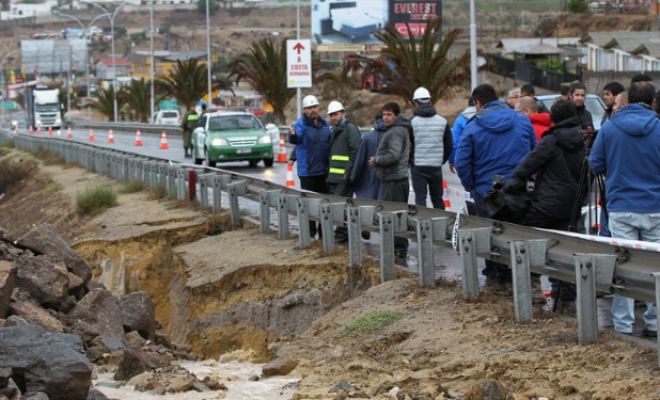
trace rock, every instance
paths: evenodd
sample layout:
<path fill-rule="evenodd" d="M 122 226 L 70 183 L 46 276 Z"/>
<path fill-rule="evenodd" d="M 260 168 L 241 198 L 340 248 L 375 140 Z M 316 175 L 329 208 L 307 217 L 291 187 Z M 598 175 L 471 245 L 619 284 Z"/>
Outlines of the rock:
<path fill-rule="evenodd" d="M 194 385 L 194 381 L 192 379 L 179 377 L 175 377 L 169 380 L 169 387 L 176 393 L 185 392 L 193 389 Z"/>
<path fill-rule="evenodd" d="M 506 400 L 509 398 L 507 389 L 505 387 L 501 382 L 493 379 L 483 379 L 472 386 L 465 397 L 465 400 Z"/>
<path fill-rule="evenodd" d="M 132 332 L 126 333 L 124 336 L 124 342 L 128 348 L 138 348 L 142 346 L 143 339 L 138 332 L 134 331 Z"/>
<path fill-rule="evenodd" d="M 124 329 L 126 332 L 137 331 L 143 338 L 153 340 L 155 337 L 156 324 L 155 315 L 155 308 L 152 300 L 150 296 L 147 292 L 135 292 L 122 296 L 116 296 L 115 300 L 122 311 Z"/>
<path fill-rule="evenodd" d="M 197 392 L 206 392 L 210 391 L 210 388 L 198 382 L 194 382 L 193 385 L 193 390 L 195 390 Z"/>
<path fill-rule="evenodd" d="M 10 310 L 12 313 L 20 317 L 28 323 L 31 324 L 37 325 L 48 331 L 56 333 L 63 333 L 63 327 L 61 322 L 52 316 L 45 310 L 31 303 L 23 301 L 11 303 Z"/>
<path fill-rule="evenodd" d="M 90 389 L 90 390 L 86 400 L 109 400 L 103 393 L 98 390 L 94 388 Z"/>
<path fill-rule="evenodd" d="M 15 286 L 17 267 L 12 263 L 5 261 L 0 261 L 0 318 L 5 318 L 9 309 L 10 298 Z"/>
<path fill-rule="evenodd" d="M 68 284 L 69 290 L 70 292 L 75 291 L 83 287 L 85 283 L 82 278 L 81 278 L 74 274 L 70 272 L 67 272 Z"/>
<path fill-rule="evenodd" d="M 114 379 L 120 381 L 125 381 L 130 379 L 135 376 L 147 371 L 152 370 L 162 365 L 159 359 L 154 356 L 145 353 L 138 349 L 129 349 L 122 350 L 123 353 L 120 359 L 118 369 L 114 376 Z"/>
<path fill-rule="evenodd" d="M 122 337 L 124 333 L 122 326 L 122 314 L 121 310 L 115 302 L 110 292 L 103 289 L 94 289 L 84 296 L 80 302 L 67 314 L 70 318 L 79 319 L 89 324 L 103 337 Z"/>
<path fill-rule="evenodd" d="M 65 263 L 67 269 L 86 282 L 90 281 L 92 274 L 91 269 L 81 256 L 76 253 L 59 234 L 54 226 L 48 224 L 44 224 L 32 229 L 20 238 L 16 243 L 18 247 L 29 249 L 38 254 L 48 255 L 61 260 Z"/>
<path fill-rule="evenodd" d="M 45 393 L 39 392 L 27 392 L 22 395 L 21 399 L 24 400 L 49 400 L 49 398 Z"/>
<path fill-rule="evenodd" d="M 172 348 L 172 345 L 170 341 L 169 337 L 166 333 L 157 330 L 155 334 L 155 340 L 154 340 L 156 344 L 164 346 L 167 348 Z"/>
<path fill-rule="evenodd" d="M 148 392 L 148 393 L 152 395 L 162 395 L 166 394 L 167 390 L 167 388 L 163 386 L 160 386 Z"/>
<path fill-rule="evenodd" d="M 48 257 L 38 256 L 40 257 L 22 257 L 18 258 L 16 263 L 17 267 L 16 286 L 26 291 L 38 304 L 51 308 L 59 309 L 59 305 L 68 297 L 69 283 L 66 267 L 62 264 L 55 263 Z"/>
<path fill-rule="evenodd" d="M 4 327 L 8 327 L 24 325 L 28 325 L 28 322 L 24 319 L 18 316 L 14 315 L 13 315 L 9 317 L 5 320 L 5 322 Z"/>
<path fill-rule="evenodd" d="M 13 373 L 12 369 L 10 368 L 0 368 L 0 388 L 4 388 L 8 386 L 9 382 L 10 379 Z"/>
<path fill-rule="evenodd" d="M 262 370 L 264 377 L 268 377 L 278 375 L 286 375 L 295 369 L 298 363 L 294 360 L 281 358 L 277 358 L 264 366 Z"/>
<path fill-rule="evenodd" d="M 0 365 L 13 368 L 13 378 L 22 390 L 36 392 L 42 392 L 48 395 L 50 400 L 86 400 L 91 384 L 92 365 L 84 354 L 82 341 L 77 336 L 51 333 L 35 325 L 23 325 L 0 330 Z"/>
<path fill-rule="evenodd" d="M 138 386 L 145 387 L 150 381 L 154 379 L 154 373 L 152 372 L 145 372 L 131 378 L 126 384 L 127 387 L 133 387 Z"/>
<path fill-rule="evenodd" d="M 87 323 L 81 320 L 76 320 L 73 325 L 71 329 L 70 333 L 76 335 L 80 337 L 86 345 L 89 345 L 94 339 L 100 335 L 98 331 L 94 327 Z"/>
<path fill-rule="evenodd" d="M 121 338 L 111 337 L 106 337 L 101 339 L 102 343 L 107 348 L 109 352 L 113 352 L 126 348 L 126 346 L 122 340 Z"/>
<path fill-rule="evenodd" d="M 20 399 L 20 391 L 17 387 L 13 386 L 10 386 L 0 389 L 0 396 L 1 396 L 7 399 L 12 400 Z"/>

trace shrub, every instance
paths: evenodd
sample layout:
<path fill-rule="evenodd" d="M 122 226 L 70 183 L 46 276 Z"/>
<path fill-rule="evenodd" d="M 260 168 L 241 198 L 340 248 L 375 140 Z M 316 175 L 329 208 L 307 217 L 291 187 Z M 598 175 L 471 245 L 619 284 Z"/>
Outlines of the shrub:
<path fill-rule="evenodd" d="M 22 160 L 15 161 L 8 159 L 0 161 L 0 193 L 5 193 L 23 180 L 33 175 L 37 167 L 35 162 L 33 162 Z"/>
<path fill-rule="evenodd" d="M 125 194 L 129 194 L 139 192 L 143 190 L 144 190 L 144 183 L 140 181 L 136 180 L 132 180 L 134 181 L 126 182 L 124 183 L 122 188 L 119 193 Z"/>
<path fill-rule="evenodd" d="M 339 337 L 344 337 L 353 332 L 360 334 L 367 334 L 372 332 L 395 321 L 405 314 L 401 312 L 388 310 L 379 310 L 381 311 L 370 312 L 363 315 L 344 327 L 339 333 Z"/>
<path fill-rule="evenodd" d="M 81 192 L 76 195 L 76 206 L 78 211 L 81 216 L 92 216 L 101 212 L 109 208 L 117 206 L 117 195 L 111 187 L 105 186 L 96 186 L 98 187 L 89 188 Z"/>

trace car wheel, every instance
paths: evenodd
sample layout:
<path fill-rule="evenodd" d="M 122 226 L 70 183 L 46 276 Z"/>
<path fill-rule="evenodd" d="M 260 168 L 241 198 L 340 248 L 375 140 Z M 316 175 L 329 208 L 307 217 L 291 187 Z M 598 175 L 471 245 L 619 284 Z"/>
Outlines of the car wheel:
<path fill-rule="evenodd" d="M 209 159 L 208 149 L 205 148 L 204 152 L 206 165 L 209 167 L 216 167 L 216 161 L 213 161 Z"/>
<path fill-rule="evenodd" d="M 274 158 L 271 158 L 267 159 L 263 159 L 265 167 L 267 167 L 269 168 L 273 166 L 274 162 Z"/>
<path fill-rule="evenodd" d="M 256 167 L 260 160 L 249 160 L 249 166 L 252 167 Z"/>

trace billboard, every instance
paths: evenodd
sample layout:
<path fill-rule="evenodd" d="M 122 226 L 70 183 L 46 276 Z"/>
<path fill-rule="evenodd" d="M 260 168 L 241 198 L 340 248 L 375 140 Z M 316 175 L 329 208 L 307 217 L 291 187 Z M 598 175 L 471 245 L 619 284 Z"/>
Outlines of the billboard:
<path fill-rule="evenodd" d="M 319 51 L 345 51 L 349 49 L 356 51 L 364 50 L 368 46 L 381 44 L 372 33 L 389 25 L 393 26 L 402 33 L 407 34 L 405 23 L 409 23 L 411 29 L 415 35 L 422 35 L 427 21 L 442 17 L 442 2 L 438 0 L 360 0 L 356 1 L 338 0 L 312 0 L 311 6 L 312 32 L 312 38 Z"/>

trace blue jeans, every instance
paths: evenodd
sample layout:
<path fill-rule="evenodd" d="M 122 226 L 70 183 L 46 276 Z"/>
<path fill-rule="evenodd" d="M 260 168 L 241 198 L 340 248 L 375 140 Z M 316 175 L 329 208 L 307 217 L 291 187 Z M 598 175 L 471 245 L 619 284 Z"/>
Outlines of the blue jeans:
<path fill-rule="evenodd" d="M 637 240 L 660 243 L 660 213 L 609 212 L 608 224 L 613 238 L 617 238 L 633 240 Z M 615 331 L 626 333 L 631 333 L 633 329 L 632 326 L 635 320 L 634 309 L 634 300 L 623 296 L 614 295 L 612 307 L 612 312 Z M 657 331 L 657 311 L 653 303 L 646 302 L 647 309 L 643 316 L 646 329 L 652 331 Z"/>
<path fill-rule="evenodd" d="M 503 282 L 509 283 L 512 282 L 512 273 L 510 268 L 505 264 L 489 260 L 485 260 L 485 267 L 482 274 L 488 278 L 496 278 Z M 492 219 L 486 210 L 484 203 L 483 197 L 484 196 L 476 192 L 472 192 L 477 216 Z"/>

